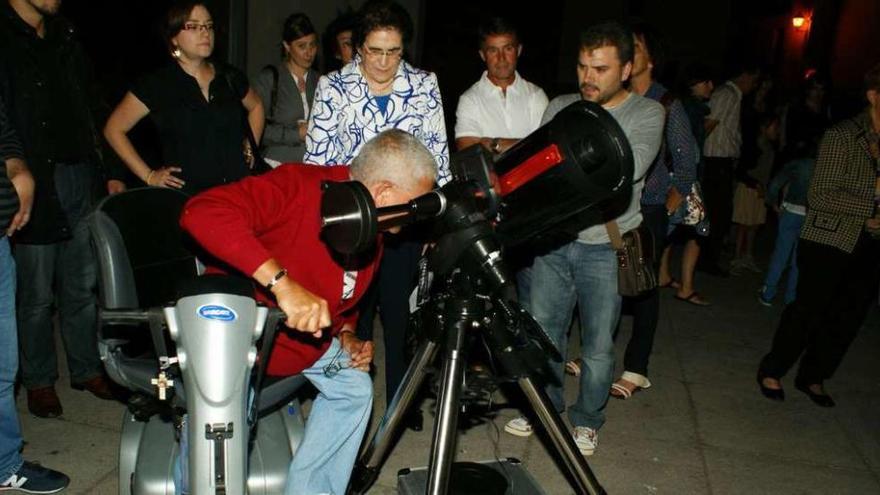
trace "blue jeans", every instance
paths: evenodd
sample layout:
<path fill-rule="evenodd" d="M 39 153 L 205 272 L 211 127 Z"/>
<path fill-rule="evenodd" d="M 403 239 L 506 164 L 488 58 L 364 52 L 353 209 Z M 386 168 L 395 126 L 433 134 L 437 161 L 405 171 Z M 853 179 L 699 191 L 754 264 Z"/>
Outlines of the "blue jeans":
<path fill-rule="evenodd" d="M 18 353 L 17 330 L 15 316 L 15 280 L 16 272 L 8 240 L 4 234 L 0 234 L 0 482 L 4 481 L 19 470 L 23 461 L 20 454 L 22 439 L 14 397 L 14 385 L 18 369 Z"/>
<path fill-rule="evenodd" d="M 294 456 L 289 469 L 285 495 L 315 495 L 319 494 L 344 495 L 362 441 L 370 419 L 373 393 L 372 381 L 368 373 L 348 367 L 350 356 L 342 350 L 338 339 L 334 338 L 325 354 L 302 373 L 318 390 L 306 423 L 304 437 Z M 180 457 L 175 467 L 175 486 L 180 487 L 176 494 L 187 493 L 186 478 L 186 462 L 180 462 Z M 345 366 L 335 374 L 325 374 L 324 370 L 331 362 Z M 185 441 L 181 441 L 181 458 L 185 457 L 188 451 Z M 185 429 L 180 437 L 186 439 Z"/>
<path fill-rule="evenodd" d="M 614 362 L 613 333 L 620 317 L 621 299 L 618 291 L 616 254 L 609 244 L 590 245 L 575 241 L 535 259 L 531 272 L 530 306 L 534 317 L 542 326 L 565 357 L 567 350 L 567 331 L 570 325 L 575 304 L 579 307 L 580 319 L 582 371 L 580 377 L 578 398 L 568 412 L 572 425 L 599 429 L 605 421 L 604 411 L 612 381 Z M 549 385 L 546 390 L 557 411 L 562 412 L 565 408 L 562 385 Z M 551 362 L 555 374 L 563 384 L 563 363 Z"/>
<path fill-rule="evenodd" d="M 788 267 L 788 276 L 785 289 L 784 304 L 789 304 L 795 299 L 798 276 L 798 270 L 796 260 L 797 246 L 801 228 L 804 222 L 805 216 L 783 210 L 779 220 L 778 231 L 774 249 L 770 261 L 764 285 L 762 296 L 765 300 L 770 301 L 776 296 L 780 279 L 786 267 Z"/>

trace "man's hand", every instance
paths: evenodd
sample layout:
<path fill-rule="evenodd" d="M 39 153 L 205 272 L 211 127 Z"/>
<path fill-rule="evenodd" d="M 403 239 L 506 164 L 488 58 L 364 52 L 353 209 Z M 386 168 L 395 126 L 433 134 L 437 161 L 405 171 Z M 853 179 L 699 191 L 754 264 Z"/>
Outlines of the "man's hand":
<path fill-rule="evenodd" d="M 287 315 L 286 325 L 299 331 L 311 334 L 316 338 L 320 338 L 322 334 L 322 329 L 331 326 L 331 318 L 326 300 L 317 296 L 284 275 L 272 289 L 278 303 L 279 308 Z"/>
<path fill-rule="evenodd" d="M 115 179 L 107 180 L 107 191 L 109 195 L 114 195 L 120 193 L 125 192 L 127 188 L 124 182 Z"/>
<path fill-rule="evenodd" d="M 32 175 L 22 160 L 18 159 L 11 159 L 6 162 L 8 176 L 19 198 L 19 209 L 14 216 L 6 232 L 6 236 L 11 236 L 17 231 L 22 229 L 30 220 L 34 197 L 35 183 Z"/>
<path fill-rule="evenodd" d="M 368 372 L 374 353 L 374 345 L 372 341 L 364 341 L 360 339 L 351 331 L 344 331 L 339 334 L 340 344 L 345 351 L 351 356 L 351 360 L 350 367 L 356 369 L 363 371 Z"/>

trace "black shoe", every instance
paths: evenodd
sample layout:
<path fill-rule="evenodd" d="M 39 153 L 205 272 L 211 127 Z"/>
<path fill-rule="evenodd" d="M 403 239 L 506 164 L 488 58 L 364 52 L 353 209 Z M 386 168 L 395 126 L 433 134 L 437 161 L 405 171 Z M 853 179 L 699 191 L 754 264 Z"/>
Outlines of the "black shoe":
<path fill-rule="evenodd" d="M 102 375 L 98 375 L 83 382 L 71 383 L 71 387 L 76 390 L 84 390 L 88 391 L 98 398 L 104 400 L 114 400 L 115 396 L 112 388 L 111 387 L 111 382 Z"/>
<path fill-rule="evenodd" d="M 764 385 L 763 380 L 768 377 L 764 375 L 759 371 L 757 375 L 757 382 L 763 395 L 770 400 L 781 401 L 785 401 L 785 395 L 783 389 L 773 389 L 769 388 Z"/>
<path fill-rule="evenodd" d="M 61 416 L 63 412 L 62 406 L 53 386 L 48 386 L 35 389 L 27 389 L 27 397 L 28 409 L 33 415 L 43 418 L 55 418 Z"/>
<path fill-rule="evenodd" d="M 25 461 L 19 470 L 9 478 L 0 483 L 0 492 L 7 491 L 16 491 L 24 493 L 37 494 L 49 494 L 58 492 L 64 489 L 69 485 L 70 481 L 69 477 L 57 471 L 43 467 L 37 464 Z"/>
<path fill-rule="evenodd" d="M 404 421 L 405 426 L 410 430 L 418 432 L 423 430 L 423 417 L 421 409 L 414 409 L 409 413 L 405 416 Z"/>
<path fill-rule="evenodd" d="M 810 389 L 810 385 L 797 380 L 795 380 L 795 388 L 804 393 L 816 404 L 822 407 L 830 408 L 831 407 L 835 407 L 836 403 L 829 395 L 823 393 L 819 394 L 815 393 Z"/>

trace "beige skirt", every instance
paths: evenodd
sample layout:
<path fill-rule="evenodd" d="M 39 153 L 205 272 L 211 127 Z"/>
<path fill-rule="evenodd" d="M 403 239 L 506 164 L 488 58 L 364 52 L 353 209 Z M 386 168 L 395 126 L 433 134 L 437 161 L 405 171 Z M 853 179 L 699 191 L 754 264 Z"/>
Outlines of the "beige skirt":
<path fill-rule="evenodd" d="M 734 192 L 732 221 L 738 224 L 749 226 L 763 225 L 766 220 L 766 208 L 763 197 L 762 198 L 757 189 L 750 188 L 738 181 Z"/>

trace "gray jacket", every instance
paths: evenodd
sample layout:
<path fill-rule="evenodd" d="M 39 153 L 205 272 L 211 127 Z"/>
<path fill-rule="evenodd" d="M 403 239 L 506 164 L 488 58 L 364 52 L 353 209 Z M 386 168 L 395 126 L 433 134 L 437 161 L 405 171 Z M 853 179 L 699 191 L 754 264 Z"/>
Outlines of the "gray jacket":
<path fill-rule="evenodd" d="M 282 162 L 302 162 L 305 151 L 305 142 L 299 137 L 297 121 L 309 119 L 304 110 L 300 93 L 293 78 L 284 62 L 274 65 L 278 75 L 278 83 L 275 108 L 272 108 L 271 99 L 274 77 L 271 70 L 265 68 L 252 78 L 252 86 L 262 100 L 266 117 L 266 124 L 261 143 L 263 157 Z M 319 75 L 315 70 L 309 70 L 306 80 L 306 98 L 311 107 Z"/>

